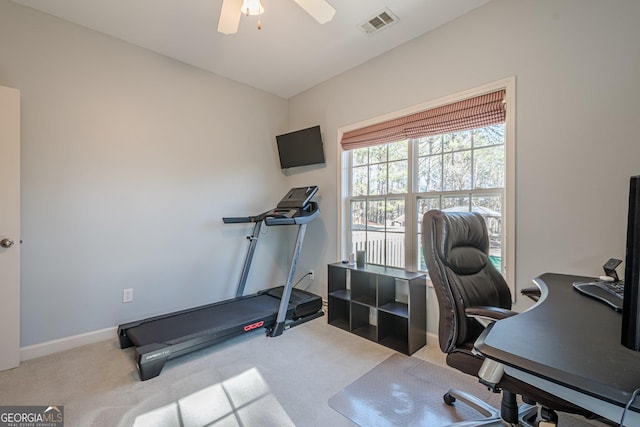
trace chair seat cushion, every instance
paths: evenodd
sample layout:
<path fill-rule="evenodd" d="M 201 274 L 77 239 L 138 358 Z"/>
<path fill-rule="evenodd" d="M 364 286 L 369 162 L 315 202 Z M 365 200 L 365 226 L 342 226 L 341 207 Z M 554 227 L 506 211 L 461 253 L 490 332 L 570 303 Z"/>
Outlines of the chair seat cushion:
<path fill-rule="evenodd" d="M 482 365 L 484 360 L 481 356 L 477 356 L 472 353 L 472 346 L 466 343 L 457 347 L 449 353 L 447 355 L 446 360 L 446 364 L 469 375 L 477 376 L 479 370 Z"/>

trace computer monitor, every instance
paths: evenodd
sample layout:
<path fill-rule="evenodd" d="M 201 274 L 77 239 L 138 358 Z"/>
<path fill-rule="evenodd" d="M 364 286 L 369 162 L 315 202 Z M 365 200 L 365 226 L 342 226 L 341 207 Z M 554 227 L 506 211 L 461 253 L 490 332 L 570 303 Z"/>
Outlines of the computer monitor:
<path fill-rule="evenodd" d="M 622 326 L 621 343 L 625 346 L 636 351 L 640 351 L 640 176 L 633 176 L 630 178 L 627 229 L 626 252 L 625 262 L 624 287 L 624 294 L 622 318 Z"/>

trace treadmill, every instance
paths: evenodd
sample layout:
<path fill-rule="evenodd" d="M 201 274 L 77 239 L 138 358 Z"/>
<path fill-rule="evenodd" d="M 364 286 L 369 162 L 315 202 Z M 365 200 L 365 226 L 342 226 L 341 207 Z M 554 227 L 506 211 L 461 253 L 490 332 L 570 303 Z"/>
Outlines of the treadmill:
<path fill-rule="evenodd" d="M 310 201 L 318 190 L 317 186 L 292 188 L 274 209 L 255 216 L 222 218 L 224 223 L 254 223 L 252 235 L 247 237 L 249 245 L 235 298 L 176 312 L 118 325 L 118 336 L 121 349 L 135 346 L 140 377 L 143 381 L 159 375 L 166 361 L 264 326 L 268 337 L 280 336 L 284 330 L 324 315 L 321 297 L 306 291 L 294 288 L 294 277 L 307 225 L 319 216 L 318 203 Z M 268 226 L 298 225 L 298 232 L 287 279 L 286 285 L 264 290 L 250 295 L 243 294 L 261 227 L 263 223 Z"/>

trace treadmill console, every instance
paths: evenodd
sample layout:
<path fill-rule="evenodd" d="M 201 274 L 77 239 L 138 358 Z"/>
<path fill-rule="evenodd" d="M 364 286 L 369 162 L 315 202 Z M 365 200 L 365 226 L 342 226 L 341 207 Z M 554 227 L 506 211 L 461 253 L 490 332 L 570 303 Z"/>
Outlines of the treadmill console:
<path fill-rule="evenodd" d="M 278 204 L 276 208 L 266 213 L 264 217 L 265 224 L 269 226 L 274 225 L 283 225 L 302 224 L 310 222 L 319 215 L 319 210 L 316 202 L 311 202 L 311 200 L 318 190 L 317 186 L 302 187 L 292 188 L 283 198 Z"/>
<path fill-rule="evenodd" d="M 305 209 L 312 198 L 316 194 L 318 190 L 318 186 L 309 186 L 303 187 L 293 188 L 288 192 L 278 204 L 277 207 L 278 209 L 283 208 L 296 208 Z"/>

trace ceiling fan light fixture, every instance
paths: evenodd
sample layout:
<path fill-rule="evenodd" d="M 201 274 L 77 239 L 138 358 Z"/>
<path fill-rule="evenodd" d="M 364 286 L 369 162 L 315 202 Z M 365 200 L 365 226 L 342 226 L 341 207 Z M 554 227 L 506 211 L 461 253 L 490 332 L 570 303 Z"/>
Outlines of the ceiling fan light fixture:
<path fill-rule="evenodd" d="M 243 0 L 241 8 L 242 13 L 249 15 L 253 15 L 251 16 L 258 15 L 264 13 L 264 9 L 262 5 L 260 0 Z"/>
<path fill-rule="evenodd" d="M 265 12 L 260 0 L 222 0 L 221 12 L 218 22 L 218 32 L 228 35 L 237 33 L 242 14 L 258 16 L 258 29 L 261 29 L 260 15 Z M 332 20 L 336 12 L 334 8 L 325 0 L 293 0 L 319 23 L 323 24 Z"/>

